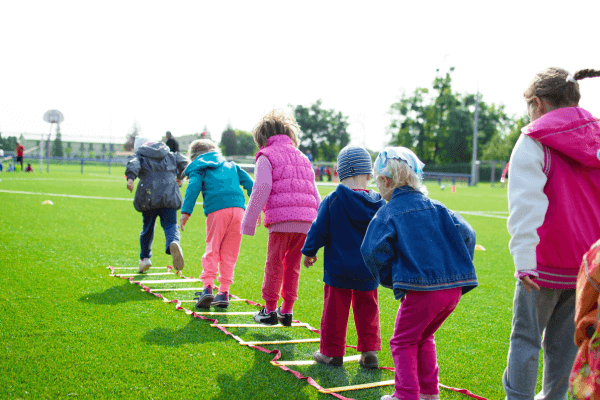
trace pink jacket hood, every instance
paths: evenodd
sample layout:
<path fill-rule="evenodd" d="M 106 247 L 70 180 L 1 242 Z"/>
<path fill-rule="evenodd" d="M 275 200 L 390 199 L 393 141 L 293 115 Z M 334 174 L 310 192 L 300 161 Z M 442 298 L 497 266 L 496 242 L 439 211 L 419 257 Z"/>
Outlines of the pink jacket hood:
<path fill-rule="evenodd" d="M 545 114 L 522 129 L 522 133 L 527 135 L 544 145 L 559 152 L 588 167 L 600 168 L 600 124 L 599 120 L 583 108 L 574 107 L 556 109 Z"/>

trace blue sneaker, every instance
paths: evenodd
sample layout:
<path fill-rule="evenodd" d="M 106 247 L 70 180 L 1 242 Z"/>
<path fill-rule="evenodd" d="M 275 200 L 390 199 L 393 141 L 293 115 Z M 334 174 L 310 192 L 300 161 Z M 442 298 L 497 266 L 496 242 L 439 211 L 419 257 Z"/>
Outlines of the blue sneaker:
<path fill-rule="evenodd" d="M 222 308 L 226 308 L 230 305 L 228 299 L 229 295 L 226 291 L 225 293 L 219 293 L 217 294 L 212 302 L 212 306 Z"/>
<path fill-rule="evenodd" d="M 200 296 L 193 299 L 197 300 L 197 304 L 196 302 L 196 308 L 199 308 L 208 309 L 213 301 L 215 297 L 212 292 L 212 286 L 207 286 L 209 287 L 204 288 L 202 292 L 196 292 L 195 295 Z"/>

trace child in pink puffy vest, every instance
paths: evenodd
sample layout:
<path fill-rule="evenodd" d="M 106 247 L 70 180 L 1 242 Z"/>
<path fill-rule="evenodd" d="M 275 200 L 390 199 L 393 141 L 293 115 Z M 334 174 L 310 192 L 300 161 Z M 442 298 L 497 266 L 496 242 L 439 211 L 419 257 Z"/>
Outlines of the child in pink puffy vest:
<path fill-rule="evenodd" d="M 263 117 L 253 130 L 253 137 L 260 149 L 255 155 L 255 181 L 241 229 L 243 234 L 253 236 L 256 227 L 260 225 L 260 212 L 265 211 L 264 225 L 268 228 L 269 234 L 267 254 L 262 289 L 262 295 L 266 306 L 253 316 L 256 322 L 266 325 L 275 325 L 279 322 L 285 326 L 291 326 L 294 301 L 298 299 L 297 295 L 302 255 L 301 251 L 309 229 L 316 216 L 320 200 L 311 163 L 305 155 L 298 149 L 297 133 L 299 129 L 294 117 L 283 112 L 274 110 Z M 281 306 L 277 307 L 280 294 L 283 299 Z"/>

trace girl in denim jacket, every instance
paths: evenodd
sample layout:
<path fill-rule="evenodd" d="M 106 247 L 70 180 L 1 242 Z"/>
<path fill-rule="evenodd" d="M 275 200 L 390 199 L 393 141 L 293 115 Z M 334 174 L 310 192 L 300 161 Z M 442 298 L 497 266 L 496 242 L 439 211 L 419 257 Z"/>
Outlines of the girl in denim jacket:
<path fill-rule="evenodd" d="M 403 399 L 439 399 L 438 370 L 434 334 L 456 307 L 462 295 L 478 285 L 476 274 L 472 261 L 475 244 L 475 232 L 459 214 L 448 209 L 441 203 L 426 197 L 427 192 L 422 183 L 422 169 L 424 165 L 412 151 L 403 147 L 386 147 L 378 156 L 374 165 L 377 186 L 382 196 L 388 203 L 379 210 L 369 225 L 361 250 L 366 265 L 383 286 L 393 289 L 396 299 L 403 299 L 397 314 L 394 333 L 390 341 L 391 350 L 396 370 L 394 395 L 383 396 L 382 400 Z"/>

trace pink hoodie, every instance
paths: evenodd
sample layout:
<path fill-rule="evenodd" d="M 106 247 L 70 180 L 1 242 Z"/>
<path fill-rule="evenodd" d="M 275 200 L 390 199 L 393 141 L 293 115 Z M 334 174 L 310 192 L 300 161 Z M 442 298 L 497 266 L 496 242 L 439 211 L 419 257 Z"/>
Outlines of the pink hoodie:
<path fill-rule="evenodd" d="M 523 128 L 522 133 L 541 143 L 544 149 L 544 172 L 548 179 L 544 191 L 549 203 L 543 224 L 537 229 L 540 241 L 536 248 L 537 268 L 539 275 L 537 282 L 540 286 L 552 288 L 575 288 L 567 283 L 577 276 L 583 256 L 593 243 L 600 239 L 600 122 L 587 111 L 577 107 L 555 109 Z"/>

